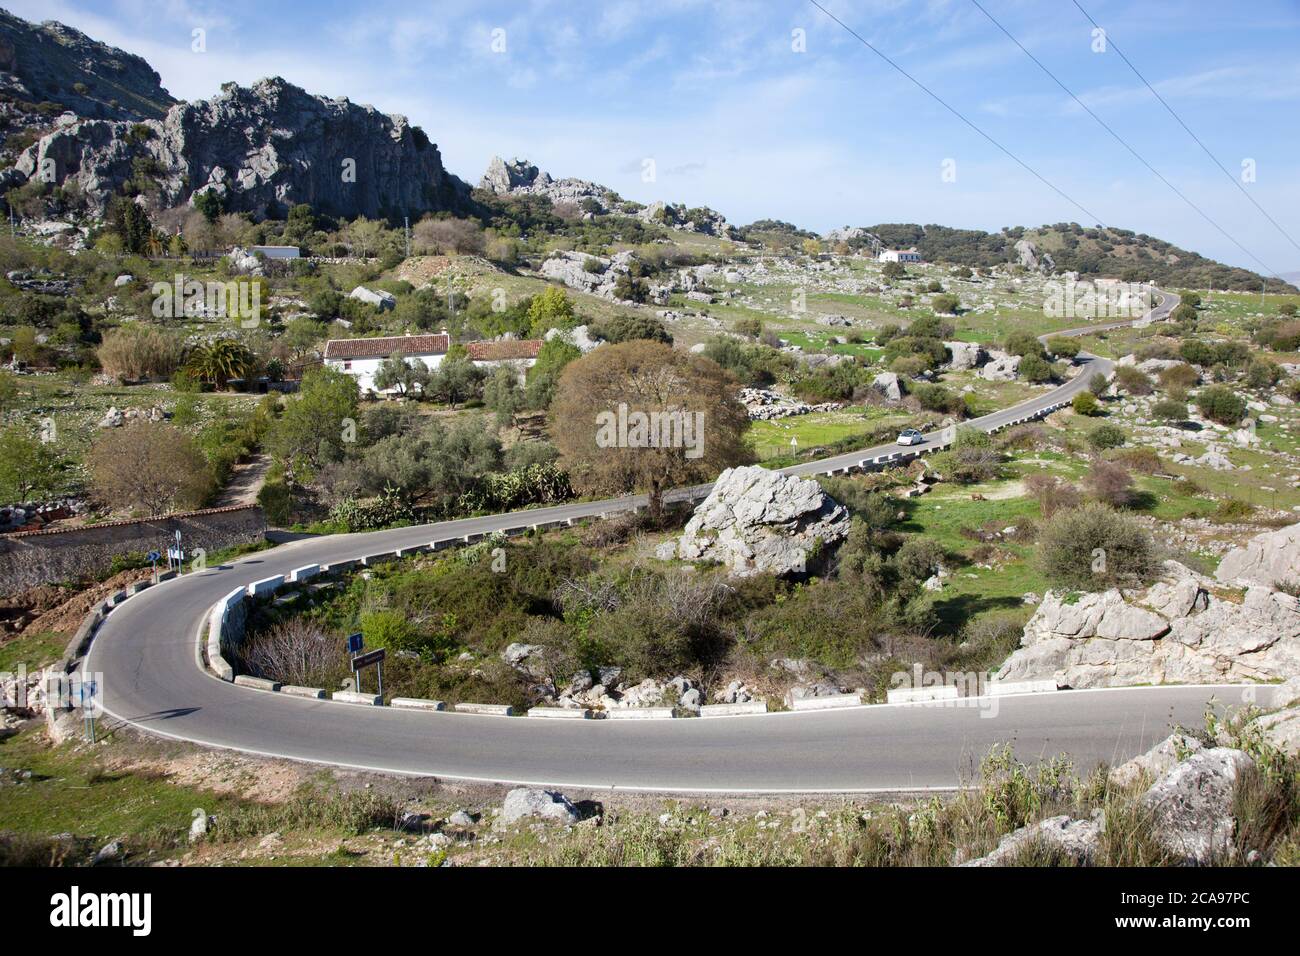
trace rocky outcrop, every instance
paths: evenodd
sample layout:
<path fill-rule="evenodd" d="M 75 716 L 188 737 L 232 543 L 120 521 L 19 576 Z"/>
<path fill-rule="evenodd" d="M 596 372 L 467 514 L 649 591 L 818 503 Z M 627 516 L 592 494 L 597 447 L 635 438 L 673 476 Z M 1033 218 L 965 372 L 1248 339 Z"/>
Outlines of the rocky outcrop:
<path fill-rule="evenodd" d="M 848 533 L 850 518 L 847 510 L 825 494 L 816 482 L 751 466 L 726 469 L 718 478 L 709 496 L 698 506 L 680 538 L 660 548 L 659 557 L 722 563 L 736 576 L 769 573 L 784 575 L 805 573 L 828 549 L 842 540 Z"/>
<path fill-rule="evenodd" d="M 956 341 L 943 342 L 951 357 L 949 364 L 949 368 L 955 371 L 974 369 L 985 363 L 988 359 L 988 355 L 982 346 L 977 343 Z"/>
<path fill-rule="evenodd" d="M 509 825 L 527 819 L 534 819 L 566 825 L 571 825 L 579 822 L 580 816 L 576 808 L 562 793 L 534 788 L 515 788 L 508 793 L 503 803 L 498 820 L 501 825 Z"/>
<path fill-rule="evenodd" d="M 384 115 L 372 107 L 313 95 L 276 76 L 247 87 L 227 83 L 213 99 L 173 106 L 161 120 L 146 120 L 143 124 L 67 117 L 19 158 L 14 173 L 25 180 L 52 159 L 61 184 L 75 184 L 99 213 L 143 163 L 165 204 L 177 205 L 200 193 L 216 193 L 227 211 L 248 212 L 256 218 L 285 214 L 290 207 L 305 202 L 320 212 L 341 217 L 415 215 L 429 211 L 470 209 L 469 186 L 445 170 L 437 145 L 400 115 Z"/>
<path fill-rule="evenodd" d="M 1117 590 L 1083 595 L 1075 602 L 1049 591 L 1024 629 L 1020 647 L 998 671 L 1000 680 L 1055 679 L 1059 687 L 1078 688 L 1145 684 L 1283 680 L 1300 674 L 1300 602 L 1290 595 L 1262 586 L 1250 586 L 1244 595 L 1224 594 L 1214 582 L 1173 561 L 1167 561 L 1163 580 L 1145 591 L 1125 594 Z"/>
<path fill-rule="evenodd" d="M 1114 768 L 1108 773 L 1108 781 L 1112 786 L 1121 787 L 1134 786 L 1144 781 L 1154 781 L 1174 768 L 1182 760 L 1204 748 L 1202 743 L 1195 738 L 1182 734 L 1173 734 L 1146 752 Z"/>
<path fill-rule="evenodd" d="M 0 143 L 15 133 L 48 128 L 52 117 L 62 110 L 84 117 L 132 122 L 149 118 L 160 119 L 175 102 L 162 86 L 158 73 L 140 57 L 92 39 L 70 27 L 50 20 L 36 25 L 0 9 Z M 0 155 L 12 159 L 10 150 L 0 146 Z"/>
<path fill-rule="evenodd" d="M 1032 241 L 1025 239 L 1020 239 L 1015 243 L 1014 248 L 1018 263 L 1026 269 L 1037 270 L 1047 274 L 1053 272 L 1055 268 L 1054 258 L 1046 252 L 1041 253 Z"/>
<path fill-rule="evenodd" d="M 883 394 L 886 400 L 892 402 L 901 401 L 903 395 L 899 377 L 895 372 L 882 372 L 875 376 L 872 383 L 872 387 Z"/>
<path fill-rule="evenodd" d="M 988 381 L 1013 381 L 1016 377 L 1022 360 L 1021 356 L 1009 354 L 999 350 L 992 350 L 988 355 L 988 360 L 979 371 L 980 377 Z"/>
<path fill-rule="evenodd" d="M 570 203 L 578 206 L 585 218 L 617 209 L 623 202 L 614 191 L 595 183 L 575 178 L 555 179 L 526 160 L 517 159 L 508 163 L 500 157 L 493 157 L 479 184 L 479 188 L 497 195 L 523 194 L 546 196 L 553 204 Z"/>
<path fill-rule="evenodd" d="M 693 232 L 725 238 L 736 238 L 736 230 L 721 213 L 707 207 L 689 208 L 684 205 L 666 203 L 657 201 L 637 212 L 637 217 L 647 222 L 663 225 L 680 231 Z"/>
<path fill-rule="evenodd" d="M 1300 522 L 1278 530 L 1258 535 L 1242 547 L 1225 554 L 1216 571 L 1216 579 L 1229 584 L 1255 584 L 1273 586 L 1290 581 L 1300 580 Z"/>

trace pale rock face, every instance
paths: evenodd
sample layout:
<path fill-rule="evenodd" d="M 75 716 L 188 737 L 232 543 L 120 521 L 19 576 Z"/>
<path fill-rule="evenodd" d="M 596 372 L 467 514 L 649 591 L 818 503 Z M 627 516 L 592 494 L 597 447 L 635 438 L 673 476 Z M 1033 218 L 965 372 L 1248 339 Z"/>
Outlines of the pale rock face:
<path fill-rule="evenodd" d="M 1236 826 L 1232 811 L 1235 785 L 1238 776 L 1253 766 L 1253 759 L 1241 751 L 1227 748 L 1212 748 L 1200 750 L 1162 775 L 1143 796 L 1143 802 L 1152 815 L 1153 835 L 1167 851 L 1192 863 L 1205 864 L 1225 860 L 1231 849 Z"/>
<path fill-rule="evenodd" d="M 685 561 L 710 561 L 724 564 L 737 576 L 765 573 L 784 575 L 803 573 L 821 551 L 840 542 L 847 535 L 851 519 L 846 509 L 827 496 L 816 482 L 755 467 L 740 467 L 725 470 L 719 477 L 707 499 L 699 505 L 676 544 L 676 556 Z"/>
<path fill-rule="evenodd" d="M 1251 583 L 1272 586 L 1291 579 L 1300 579 L 1300 522 L 1278 530 L 1258 535 L 1243 547 L 1229 552 L 1223 557 L 1216 572 L 1216 577 L 1224 583 L 1237 584 Z"/>
<path fill-rule="evenodd" d="M 390 310 L 396 307 L 396 298 L 391 294 L 382 290 L 378 291 L 371 290 L 363 286 L 358 286 L 349 294 L 349 298 L 365 302 L 382 311 Z"/>
<path fill-rule="evenodd" d="M 1277 681 L 1300 675 L 1300 602 L 1287 594 L 1258 586 L 1250 587 L 1239 602 L 1214 595 L 1215 582 L 1169 560 L 1163 580 L 1145 591 L 1126 595 L 1117 590 L 1082 595 L 1073 605 L 1049 591 L 1024 629 L 1020 648 L 1005 662 L 998 675 L 1003 680 L 1055 679 L 1060 687 L 1080 688 L 1159 683 L 1188 683 L 1234 681 Z"/>
<path fill-rule="evenodd" d="M 600 212 L 608 212 L 619 202 L 612 190 L 598 184 L 575 178 L 555 179 L 526 160 L 517 159 L 508 163 L 500 157 L 493 157 L 479 184 L 480 188 L 498 195 L 525 194 L 545 196 L 555 204 L 566 203 L 581 204 L 585 199 L 594 202 Z"/>
<path fill-rule="evenodd" d="M 873 387 L 884 394 L 887 400 L 895 402 L 900 401 L 902 397 L 902 392 L 898 374 L 891 372 L 883 372 L 876 375 L 873 381 Z"/>
<path fill-rule="evenodd" d="M 1023 357 L 1016 355 L 1012 355 L 999 350 L 991 350 L 989 354 L 989 360 L 981 369 L 979 373 L 980 377 L 988 381 L 1014 381 Z"/>

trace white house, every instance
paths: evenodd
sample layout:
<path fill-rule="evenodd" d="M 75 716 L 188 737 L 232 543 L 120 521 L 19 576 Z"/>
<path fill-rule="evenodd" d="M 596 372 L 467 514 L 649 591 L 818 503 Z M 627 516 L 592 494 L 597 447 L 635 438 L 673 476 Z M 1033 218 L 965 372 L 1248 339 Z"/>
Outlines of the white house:
<path fill-rule="evenodd" d="M 466 348 L 469 358 L 476 366 L 490 370 L 502 366 L 509 366 L 515 369 L 522 385 L 528 368 L 534 365 L 544 341 L 540 340 L 523 340 L 501 339 L 493 341 L 467 343 Z"/>
<path fill-rule="evenodd" d="M 383 337 L 378 338 L 332 339 L 326 343 L 323 360 L 326 367 L 344 372 L 355 377 L 362 392 L 379 392 L 374 383 L 374 377 L 382 363 L 392 355 L 399 354 L 409 365 L 419 360 L 431 369 L 436 368 L 444 358 L 450 346 L 450 335 L 445 331 L 440 333 Z"/>
<path fill-rule="evenodd" d="M 922 258 L 914 247 L 908 250 L 884 250 L 877 256 L 879 262 L 921 263 Z"/>

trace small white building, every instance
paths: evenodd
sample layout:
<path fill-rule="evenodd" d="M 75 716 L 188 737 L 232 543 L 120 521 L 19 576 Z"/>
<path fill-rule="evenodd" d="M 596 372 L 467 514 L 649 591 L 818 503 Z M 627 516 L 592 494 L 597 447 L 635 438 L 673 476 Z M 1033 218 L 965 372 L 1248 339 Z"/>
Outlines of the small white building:
<path fill-rule="evenodd" d="M 396 353 L 410 365 L 419 360 L 431 369 L 436 368 L 446 355 L 450 346 L 450 335 L 445 331 L 440 333 L 373 338 L 333 339 L 326 342 L 323 360 L 325 366 L 348 374 L 356 378 L 362 393 L 378 393 L 382 390 L 375 388 L 374 377 L 382 363 Z"/>
<path fill-rule="evenodd" d="M 471 362 L 476 366 L 489 370 L 503 366 L 508 366 L 516 370 L 520 383 L 524 382 L 527 370 L 535 364 L 541 348 L 545 342 L 541 340 L 527 340 L 501 339 L 493 341 L 467 343 L 465 347 Z"/>
<path fill-rule="evenodd" d="M 907 250 L 883 250 L 877 257 L 878 261 L 883 262 L 918 263 L 922 262 L 922 258 L 915 248 Z"/>

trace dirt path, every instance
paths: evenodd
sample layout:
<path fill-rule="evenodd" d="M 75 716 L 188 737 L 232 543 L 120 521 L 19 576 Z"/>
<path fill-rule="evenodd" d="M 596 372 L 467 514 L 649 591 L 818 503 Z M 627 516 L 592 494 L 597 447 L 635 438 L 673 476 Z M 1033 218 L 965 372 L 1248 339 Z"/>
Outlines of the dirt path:
<path fill-rule="evenodd" d="M 264 483 L 267 472 L 272 462 L 270 456 L 260 453 L 246 463 L 236 465 L 230 480 L 214 502 L 213 507 L 231 507 L 256 503 L 257 497 Z"/>

